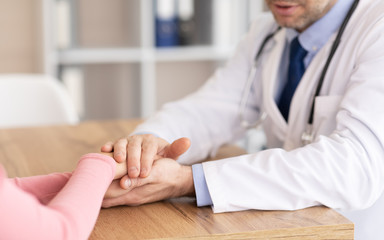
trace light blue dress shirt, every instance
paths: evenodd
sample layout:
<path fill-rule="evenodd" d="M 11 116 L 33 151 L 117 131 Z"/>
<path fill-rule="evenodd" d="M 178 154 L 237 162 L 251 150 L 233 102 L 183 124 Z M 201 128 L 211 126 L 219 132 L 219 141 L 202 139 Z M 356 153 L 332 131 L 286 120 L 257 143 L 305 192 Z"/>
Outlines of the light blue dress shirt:
<path fill-rule="evenodd" d="M 279 98 L 286 80 L 286 73 L 288 68 L 289 54 L 289 46 L 291 41 L 299 34 L 299 42 L 308 53 L 304 60 L 305 67 L 307 67 L 318 52 L 327 42 L 330 38 L 339 28 L 353 3 L 353 0 L 338 0 L 337 2 L 331 10 L 319 20 L 314 23 L 310 27 L 300 34 L 295 29 L 287 29 L 287 40 L 285 48 L 283 52 L 282 60 L 279 72 L 279 86 L 275 94 L 275 101 Z M 202 206 L 212 205 L 213 203 L 210 196 L 208 187 L 205 178 L 202 164 L 196 164 L 192 166 L 194 183 L 196 195 L 197 205 Z M 339 16 L 345 16 L 342 18 Z"/>

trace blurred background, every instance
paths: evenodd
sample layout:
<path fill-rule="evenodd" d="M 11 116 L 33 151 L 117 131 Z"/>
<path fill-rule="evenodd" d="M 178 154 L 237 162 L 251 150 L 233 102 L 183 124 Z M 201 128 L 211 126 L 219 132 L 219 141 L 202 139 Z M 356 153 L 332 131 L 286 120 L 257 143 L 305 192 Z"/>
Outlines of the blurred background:
<path fill-rule="evenodd" d="M 253 18 L 265 10 L 264 1 L 260 0 L 41 0 L 0 0 L 0 32 L 2 36 L 0 43 L 0 74 L 18 73 L 27 74 L 46 74 L 58 79 L 65 85 L 75 106 L 81 120 L 97 120 L 123 118 L 136 118 L 147 117 L 166 102 L 178 99 L 194 91 L 205 82 L 218 66 L 222 66 L 234 51 L 235 45 L 247 30 Z"/>

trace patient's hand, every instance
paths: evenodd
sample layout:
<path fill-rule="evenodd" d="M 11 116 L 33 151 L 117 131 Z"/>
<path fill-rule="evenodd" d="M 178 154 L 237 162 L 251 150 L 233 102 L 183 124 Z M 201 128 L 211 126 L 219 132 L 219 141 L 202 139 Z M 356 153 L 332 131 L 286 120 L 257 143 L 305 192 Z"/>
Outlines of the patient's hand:
<path fill-rule="evenodd" d="M 116 169 L 114 179 L 119 179 L 126 175 L 127 171 L 127 162 L 125 161 L 121 163 L 117 162 L 116 163 Z M 113 158 L 113 152 L 105 153 L 107 152 L 103 152 L 99 153 Z"/>

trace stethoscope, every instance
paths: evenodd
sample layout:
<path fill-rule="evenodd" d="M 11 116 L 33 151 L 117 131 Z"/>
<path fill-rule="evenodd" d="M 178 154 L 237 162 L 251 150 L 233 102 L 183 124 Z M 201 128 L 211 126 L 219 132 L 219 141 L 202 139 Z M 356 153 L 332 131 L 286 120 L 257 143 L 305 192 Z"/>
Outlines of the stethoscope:
<path fill-rule="evenodd" d="M 332 46 L 326 62 L 323 68 L 317 85 L 316 90 L 312 98 L 312 104 L 305 131 L 302 134 L 301 139 L 304 145 L 312 142 L 314 138 L 313 128 L 312 130 L 314 111 L 315 99 L 319 94 L 321 90 L 324 80 L 326 74 L 332 59 L 339 45 L 341 38 L 346 27 L 358 4 L 360 0 L 355 0 L 342 23 L 335 39 Z M 244 86 L 242 97 L 240 102 L 239 111 L 242 126 L 247 129 L 254 128 L 258 126 L 266 119 L 267 115 L 266 111 L 262 111 L 258 120 L 253 123 L 248 122 L 245 118 L 245 111 L 249 95 L 251 91 L 251 86 L 256 75 L 259 64 L 259 60 L 263 52 L 265 47 L 270 40 L 281 28 L 280 25 L 276 30 L 266 36 L 263 41 L 254 59 L 253 65 L 249 74 L 245 85 Z"/>

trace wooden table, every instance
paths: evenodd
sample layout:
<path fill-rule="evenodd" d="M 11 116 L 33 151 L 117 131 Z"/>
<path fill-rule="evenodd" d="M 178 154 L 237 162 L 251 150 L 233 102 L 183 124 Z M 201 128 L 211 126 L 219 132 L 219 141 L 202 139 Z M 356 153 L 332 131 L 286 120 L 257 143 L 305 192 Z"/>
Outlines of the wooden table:
<path fill-rule="evenodd" d="M 102 210 L 90 239 L 164 239 L 186 238 L 195 239 L 227 239 L 231 238 L 244 239 L 353 239 L 354 224 L 333 210 L 323 207 L 314 207 L 297 211 L 259 211 L 253 210 L 238 212 L 214 214 L 209 207 L 197 208 L 194 198 L 179 198 L 136 207 L 118 207 Z M 89 152 L 98 152 L 101 145 L 108 140 L 114 140 L 132 131 L 139 121 L 132 120 L 128 121 L 119 121 L 95 122 L 87 122 L 74 126 L 61 126 L 9 129 L 0 129 L 0 162 L 6 169 L 9 177 L 19 176 L 19 177 L 50 173 L 56 171 L 60 172 L 73 170 L 80 156 Z"/>

